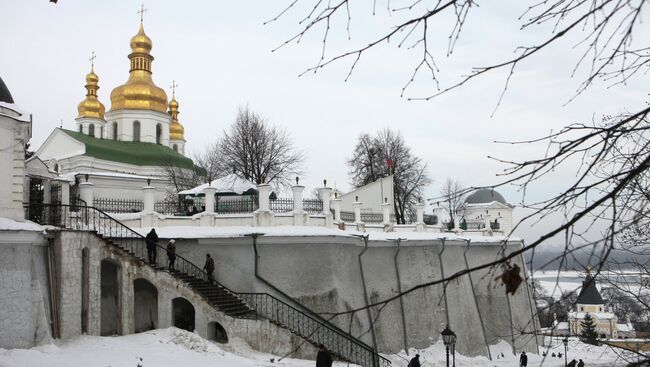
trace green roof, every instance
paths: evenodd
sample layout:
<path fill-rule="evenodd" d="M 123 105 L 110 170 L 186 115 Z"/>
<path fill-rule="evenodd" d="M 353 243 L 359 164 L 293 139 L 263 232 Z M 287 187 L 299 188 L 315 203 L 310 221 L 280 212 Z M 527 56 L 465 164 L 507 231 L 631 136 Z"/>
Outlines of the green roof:
<path fill-rule="evenodd" d="M 130 142 L 96 138 L 74 131 L 63 129 L 59 129 L 63 132 L 86 145 L 86 155 L 105 160 L 130 164 L 140 166 L 165 166 L 170 165 L 183 168 L 196 169 L 192 160 L 176 152 L 172 149 L 166 146 L 154 143 L 136 142 Z"/>

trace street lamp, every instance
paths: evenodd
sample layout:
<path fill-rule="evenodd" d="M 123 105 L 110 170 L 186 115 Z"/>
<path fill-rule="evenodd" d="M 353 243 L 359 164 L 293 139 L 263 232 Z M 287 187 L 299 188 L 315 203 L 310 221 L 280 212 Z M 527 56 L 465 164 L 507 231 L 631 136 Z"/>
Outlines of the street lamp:
<path fill-rule="evenodd" d="M 568 336 L 565 336 L 562 342 L 564 346 L 565 353 L 565 367 L 567 367 L 567 352 L 568 340 Z"/>
<path fill-rule="evenodd" d="M 441 333 L 443 340 L 443 342 L 446 348 L 446 363 L 447 367 L 449 367 L 449 351 L 450 347 L 455 351 L 456 334 L 450 329 L 448 325 L 446 327 Z M 454 367 L 455 365 L 455 357 L 454 359 Z"/>

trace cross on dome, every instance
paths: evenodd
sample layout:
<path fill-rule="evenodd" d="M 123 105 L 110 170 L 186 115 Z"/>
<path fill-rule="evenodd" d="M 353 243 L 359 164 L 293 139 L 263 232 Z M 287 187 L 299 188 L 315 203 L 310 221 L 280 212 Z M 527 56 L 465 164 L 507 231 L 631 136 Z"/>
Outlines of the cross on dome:
<path fill-rule="evenodd" d="M 174 79 L 172 82 L 172 85 L 170 87 L 172 90 L 172 98 L 176 97 L 175 96 L 175 90 L 177 86 L 178 88 L 178 84 L 177 84 Z"/>
<path fill-rule="evenodd" d="M 94 60 L 96 59 L 96 55 L 94 51 L 91 52 L 91 58 L 90 56 L 89 60 L 91 64 L 91 70 L 95 71 L 94 70 Z"/>
<path fill-rule="evenodd" d="M 140 10 L 136 13 L 140 14 L 140 21 L 143 22 L 143 17 L 145 12 L 149 10 L 145 8 L 144 9 L 144 4 L 141 4 L 141 6 Z"/>

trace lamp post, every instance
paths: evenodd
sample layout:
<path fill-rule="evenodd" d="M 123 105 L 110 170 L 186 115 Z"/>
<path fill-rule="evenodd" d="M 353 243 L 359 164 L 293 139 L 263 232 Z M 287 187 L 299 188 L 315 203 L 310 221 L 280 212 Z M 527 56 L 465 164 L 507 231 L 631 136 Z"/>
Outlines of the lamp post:
<path fill-rule="evenodd" d="M 565 358 L 565 367 L 567 367 L 567 354 L 568 338 L 566 335 L 562 341 L 562 342 L 564 346 L 565 354 L 564 352 Z"/>
<path fill-rule="evenodd" d="M 446 366 L 449 367 L 449 353 L 450 347 L 451 347 L 455 354 L 455 350 L 456 334 L 450 329 L 448 325 L 447 325 L 443 331 L 441 333 L 443 340 L 443 342 L 446 348 Z M 454 356 L 454 360 L 453 364 L 455 367 L 455 355 Z"/>

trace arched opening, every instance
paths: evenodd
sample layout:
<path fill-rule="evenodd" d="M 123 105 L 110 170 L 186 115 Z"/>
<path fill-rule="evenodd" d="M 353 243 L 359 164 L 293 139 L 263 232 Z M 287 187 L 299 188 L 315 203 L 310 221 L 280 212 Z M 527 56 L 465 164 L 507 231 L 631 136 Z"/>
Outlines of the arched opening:
<path fill-rule="evenodd" d="M 217 322 L 208 322 L 208 339 L 215 341 L 218 343 L 224 344 L 228 343 L 228 338 L 227 333 L 223 326 Z"/>
<path fill-rule="evenodd" d="M 177 144 L 173 144 L 173 150 L 176 152 L 178 152 L 178 146 Z"/>
<path fill-rule="evenodd" d="M 95 128 L 94 124 L 90 124 L 89 126 L 89 130 L 88 135 L 92 137 L 95 137 Z"/>
<path fill-rule="evenodd" d="M 119 297 L 119 287 L 118 276 L 119 266 L 108 259 L 103 259 L 101 263 L 101 335 L 114 335 L 119 334 Z"/>
<path fill-rule="evenodd" d="M 133 141 L 135 142 L 139 142 L 140 140 L 140 122 L 136 120 L 136 121 L 133 122 Z"/>
<path fill-rule="evenodd" d="M 104 138 L 104 126 L 100 126 L 99 129 L 99 138 L 102 139 Z"/>
<path fill-rule="evenodd" d="M 118 127 L 117 122 L 115 122 L 111 125 L 113 126 L 112 131 L 112 136 L 113 140 L 117 140 L 118 132 Z"/>
<path fill-rule="evenodd" d="M 162 134 L 162 126 L 161 124 L 157 124 L 156 127 L 156 144 L 161 144 Z"/>
<path fill-rule="evenodd" d="M 187 299 L 180 297 L 172 299 L 172 308 L 173 324 L 175 327 L 189 331 L 193 331 L 195 323 L 195 310 L 193 306 Z"/>
<path fill-rule="evenodd" d="M 158 324 L 158 292 L 156 287 L 151 283 L 145 279 L 135 279 L 133 284 L 134 290 L 134 324 L 136 333 L 145 331 L 155 329 Z"/>
<path fill-rule="evenodd" d="M 82 300 L 81 305 L 81 329 L 82 333 L 88 333 L 88 317 L 89 311 L 88 307 L 89 295 L 89 252 L 88 248 L 83 248 L 82 251 L 81 293 Z"/>
<path fill-rule="evenodd" d="M 79 124 L 79 132 L 82 133 L 83 133 L 83 125 Z"/>

